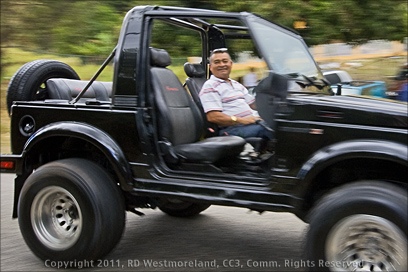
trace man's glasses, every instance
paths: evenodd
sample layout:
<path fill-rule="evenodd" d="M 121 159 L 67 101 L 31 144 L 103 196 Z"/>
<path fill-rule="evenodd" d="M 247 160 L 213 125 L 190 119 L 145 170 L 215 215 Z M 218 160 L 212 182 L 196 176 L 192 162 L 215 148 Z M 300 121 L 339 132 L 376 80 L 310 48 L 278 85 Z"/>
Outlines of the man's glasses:
<path fill-rule="evenodd" d="M 213 50 L 212 49 L 211 54 L 218 53 L 224 53 L 228 52 L 228 48 L 218 48 Z"/>

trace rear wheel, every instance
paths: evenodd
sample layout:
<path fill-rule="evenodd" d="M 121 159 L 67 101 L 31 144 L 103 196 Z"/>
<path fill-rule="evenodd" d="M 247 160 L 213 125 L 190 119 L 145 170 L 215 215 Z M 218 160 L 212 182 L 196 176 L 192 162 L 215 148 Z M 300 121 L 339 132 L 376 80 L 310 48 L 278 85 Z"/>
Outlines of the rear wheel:
<path fill-rule="evenodd" d="M 68 65 L 59 61 L 51 60 L 34 60 L 36 61 L 29 62 L 23 65 L 13 76 L 10 81 L 7 92 L 7 107 L 9 112 L 14 101 L 28 101 L 43 100 L 48 98 L 48 94 L 45 82 L 51 78 L 56 78 L 79 79 L 78 74 Z"/>
<path fill-rule="evenodd" d="M 306 249 L 307 259 L 313 261 L 310 271 L 407 271 L 407 228 L 408 224 L 407 199 L 407 194 L 404 189 L 384 182 L 373 181 L 351 184 L 338 189 L 325 197 L 316 206 L 310 215 L 310 226 L 307 236 Z"/>
<path fill-rule="evenodd" d="M 168 198 L 170 199 L 162 199 L 160 200 L 158 205 L 159 209 L 169 215 L 177 217 L 191 217 L 199 214 L 203 211 L 210 207 L 210 205 L 208 204 L 196 203 L 174 199 Z"/>
<path fill-rule="evenodd" d="M 20 195 L 18 209 L 18 218 L 21 232 L 29 248 L 42 260 L 64 260 L 69 261 L 78 259 L 93 260 L 101 258 L 112 250 L 121 238 L 125 224 L 125 212 L 124 199 L 119 188 L 105 170 L 94 163 L 83 159 L 65 159 L 49 163 L 37 169 L 26 181 Z"/>

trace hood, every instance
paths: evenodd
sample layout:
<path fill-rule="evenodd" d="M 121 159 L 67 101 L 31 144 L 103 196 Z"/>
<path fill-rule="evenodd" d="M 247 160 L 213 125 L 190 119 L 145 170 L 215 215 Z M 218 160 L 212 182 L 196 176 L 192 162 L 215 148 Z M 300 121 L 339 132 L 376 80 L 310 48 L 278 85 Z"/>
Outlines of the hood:
<path fill-rule="evenodd" d="M 301 121 L 302 120 L 313 122 L 326 122 L 350 125 L 368 126 L 380 128 L 389 128 L 408 129 L 408 107 L 407 103 L 386 99 L 364 96 L 339 96 L 319 95 L 293 94 L 288 96 L 286 105 L 283 106 L 275 103 L 273 98 L 268 98 L 268 94 L 262 94 L 261 97 L 256 97 L 260 115 L 270 126 L 275 126 L 275 119 L 282 117 L 285 119 Z"/>
<path fill-rule="evenodd" d="M 392 128 L 399 128 L 408 129 L 408 107 L 407 103 L 397 101 L 366 96 L 298 96 L 293 99 L 294 104 L 309 104 L 311 109 L 310 114 L 310 119 L 318 119 L 322 118 L 336 120 L 342 123 L 360 125 L 374 126 Z"/>

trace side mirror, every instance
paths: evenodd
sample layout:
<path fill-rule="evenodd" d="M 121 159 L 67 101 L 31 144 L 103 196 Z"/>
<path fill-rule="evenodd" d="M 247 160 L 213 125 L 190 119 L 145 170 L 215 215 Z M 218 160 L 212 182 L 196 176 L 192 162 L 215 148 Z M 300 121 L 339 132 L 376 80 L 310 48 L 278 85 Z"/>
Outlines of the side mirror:
<path fill-rule="evenodd" d="M 287 97 L 288 91 L 288 87 L 289 79 L 285 76 L 274 73 L 271 72 L 267 77 L 261 80 L 257 86 L 253 90 L 256 95 L 256 100 L 257 110 L 262 118 L 268 125 L 270 128 L 275 129 L 275 116 L 277 109 L 285 104 Z"/>
<path fill-rule="evenodd" d="M 342 85 L 343 84 L 339 83 L 338 82 L 337 87 L 336 95 L 340 96 L 342 93 Z"/>
<path fill-rule="evenodd" d="M 285 101 L 287 97 L 288 89 L 288 78 L 285 76 L 271 72 L 268 76 L 260 81 L 257 86 L 254 87 L 253 92 L 256 94 L 260 93 L 264 93 L 268 94 L 281 101 Z"/>

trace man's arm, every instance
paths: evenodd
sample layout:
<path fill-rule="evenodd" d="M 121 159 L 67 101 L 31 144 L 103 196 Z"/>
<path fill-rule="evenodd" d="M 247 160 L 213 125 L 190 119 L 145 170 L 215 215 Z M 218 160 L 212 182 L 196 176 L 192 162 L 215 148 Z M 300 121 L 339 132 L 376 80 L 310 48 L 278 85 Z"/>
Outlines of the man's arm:
<path fill-rule="evenodd" d="M 207 120 L 212 123 L 216 124 L 221 127 L 237 125 L 239 124 L 244 125 L 253 124 L 258 120 L 260 120 L 260 118 L 250 115 L 252 116 L 240 117 L 230 116 L 221 112 L 222 111 L 210 111 L 206 113 Z"/>

